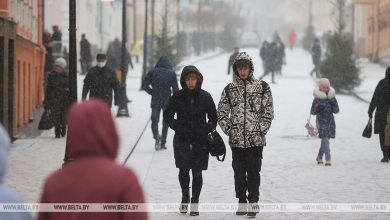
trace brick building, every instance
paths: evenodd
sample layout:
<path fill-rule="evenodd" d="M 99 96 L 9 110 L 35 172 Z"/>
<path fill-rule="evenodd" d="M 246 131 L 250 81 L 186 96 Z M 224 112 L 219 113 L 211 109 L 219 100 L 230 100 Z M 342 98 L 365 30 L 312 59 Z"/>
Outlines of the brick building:
<path fill-rule="evenodd" d="M 43 88 L 43 71 L 45 56 L 45 51 L 42 42 L 42 26 L 43 0 L 1 0 L 0 3 L 0 95 L 0 122 L 6 127 L 11 137 L 17 137 L 17 134 L 29 121 L 34 120 L 32 117 L 34 109 L 41 105 L 44 97 Z"/>

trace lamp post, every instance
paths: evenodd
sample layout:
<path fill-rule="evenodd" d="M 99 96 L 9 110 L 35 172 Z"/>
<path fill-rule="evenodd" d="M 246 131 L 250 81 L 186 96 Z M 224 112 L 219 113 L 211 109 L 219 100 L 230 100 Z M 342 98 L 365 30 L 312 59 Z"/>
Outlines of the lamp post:
<path fill-rule="evenodd" d="M 122 0 L 122 33 L 121 54 L 121 62 L 120 69 L 121 67 L 122 76 L 119 89 L 119 99 L 117 117 L 127 117 L 131 116 L 129 114 L 127 105 L 128 101 L 126 97 L 126 78 L 127 74 L 128 73 L 124 72 L 128 70 L 127 48 L 126 47 L 127 35 L 126 30 L 127 32 L 126 23 L 126 4 L 127 4 L 126 0 Z"/>
<path fill-rule="evenodd" d="M 76 0 L 69 0 L 69 61 L 68 59 L 69 65 L 69 75 L 70 95 L 70 103 L 77 102 L 77 59 L 76 38 Z"/>
<path fill-rule="evenodd" d="M 69 31 L 68 29 L 69 35 L 69 60 L 68 58 L 69 66 L 69 88 L 70 92 L 69 103 L 72 103 L 77 102 L 77 57 L 76 34 L 76 0 L 69 0 Z M 63 164 L 65 164 L 72 158 L 69 158 L 68 149 L 68 142 L 66 142 L 64 160 Z"/>
<path fill-rule="evenodd" d="M 144 40 L 143 47 L 143 66 L 142 79 L 142 83 L 146 75 L 147 67 L 147 46 L 148 24 L 148 0 L 145 0 L 145 15 L 144 32 L 144 37 L 143 42 Z"/>

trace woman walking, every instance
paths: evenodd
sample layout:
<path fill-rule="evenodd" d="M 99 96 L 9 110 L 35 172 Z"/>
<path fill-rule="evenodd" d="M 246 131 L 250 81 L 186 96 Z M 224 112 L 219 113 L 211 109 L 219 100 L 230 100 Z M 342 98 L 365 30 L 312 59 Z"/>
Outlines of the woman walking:
<path fill-rule="evenodd" d="M 190 209 L 190 215 L 193 216 L 199 215 L 198 208 L 199 198 L 203 182 L 202 175 L 202 170 L 207 170 L 208 164 L 209 153 L 206 140 L 208 133 L 215 130 L 217 122 L 217 118 L 215 104 L 210 94 L 207 91 L 200 89 L 203 81 L 203 76 L 195 66 L 185 66 L 182 72 L 180 82 L 182 89 L 177 92 L 172 96 L 164 113 L 164 120 L 175 132 L 173 144 L 175 161 L 176 167 L 179 168 L 179 180 L 182 192 L 182 198 L 181 205 L 179 209 L 181 213 L 185 214 L 188 210 L 188 203 L 191 202 Z M 192 185 L 192 196 L 190 201 L 189 185 L 190 183 L 190 171 L 191 169 L 193 178 Z"/>

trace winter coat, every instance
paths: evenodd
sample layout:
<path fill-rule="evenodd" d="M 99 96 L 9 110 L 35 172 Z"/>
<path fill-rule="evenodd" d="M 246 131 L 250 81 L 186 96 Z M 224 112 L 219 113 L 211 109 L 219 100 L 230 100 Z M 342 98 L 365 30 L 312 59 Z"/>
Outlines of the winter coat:
<path fill-rule="evenodd" d="M 312 57 L 313 63 L 314 65 L 318 65 L 320 63 L 321 57 L 322 52 L 320 43 L 319 42 L 315 42 L 317 43 L 314 43 L 311 49 L 312 53 Z"/>
<path fill-rule="evenodd" d="M 87 62 L 91 62 L 92 61 L 91 50 L 89 41 L 85 38 L 83 38 L 80 42 L 80 55 L 82 60 Z"/>
<path fill-rule="evenodd" d="M 385 129 L 385 135 L 384 146 L 390 147 L 390 108 L 387 114 L 387 123 Z"/>
<path fill-rule="evenodd" d="M 121 42 L 117 39 L 115 39 L 110 45 L 107 51 L 107 65 L 111 68 L 115 70 L 119 70 L 123 71 L 125 77 L 126 76 L 127 76 L 128 71 L 128 67 L 129 63 L 132 69 L 133 65 L 132 61 L 131 56 L 127 48 L 126 47 L 125 56 L 125 61 L 126 66 L 122 67 L 122 61 L 121 63 L 122 57 L 122 46 Z"/>
<path fill-rule="evenodd" d="M 263 62 L 263 65 L 265 73 L 272 72 L 275 70 L 275 65 L 274 63 L 276 51 L 275 46 L 275 44 L 269 44 L 268 42 L 264 42 L 260 50 L 260 56 Z"/>
<path fill-rule="evenodd" d="M 68 129 L 67 142 L 67 154 L 72 160 L 62 167 L 63 168 L 53 173 L 46 179 L 41 198 L 41 203 L 144 203 L 143 193 L 136 176 L 132 170 L 125 166 L 121 166 L 115 162 L 118 150 L 119 139 L 110 110 L 106 104 L 100 100 L 95 99 L 72 105 L 67 116 Z M 38 220 L 48 220 L 53 219 L 60 220 L 71 219 L 75 220 L 94 219 L 108 219 L 112 220 L 127 219 L 139 219 L 143 220 L 147 219 L 146 213 L 138 212 L 82 212 L 60 213 L 51 212 L 45 213 L 39 213 Z"/>
<path fill-rule="evenodd" d="M 178 92 L 178 85 L 175 72 L 174 72 L 170 63 L 167 57 L 161 56 L 154 69 L 149 72 L 146 76 L 143 83 L 143 88 L 146 92 L 152 96 L 151 103 L 151 108 L 159 107 L 165 109 L 172 94 Z"/>
<path fill-rule="evenodd" d="M 368 113 L 371 118 L 375 109 L 376 109 L 375 115 L 374 126 L 374 133 L 376 134 L 383 133 L 386 125 L 386 119 L 390 104 L 390 76 L 386 76 L 386 78 L 379 81 L 378 85 L 376 87 L 372 98 L 369 106 Z"/>
<path fill-rule="evenodd" d="M 107 66 L 103 67 L 103 68 L 96 66 L 89 70 L 85 78 L 82 93 L 82 99 L 86 99 L 88 92 L 90 93 L 89 96 L 91 98 L 97 98 L 101 99 L 107 103 L 111 108 L 112 104 L 112 98 L 113 98 L 112 94 L 114 91 L 115 97 L 115 103 L 118 104 L 118 95 L 119 83 L 115 76 L 114 70 Z"/>
<path fill-rule="evenodd" d="M 180 90 L 172 96 L 166 109 L 164 112 L 164 120 L 175 132 L 173 145 L 174 149 L 175 163 L 177 168 L 197 169 L 207 170 L 209 154 L 207 143 L 206 141 L 208 133 L 215 130 L 217 123 L 217 118 L 215 104 L 210 94 L 206 91 L 201 89 L 203 78 L 203 76 L 195 66 L 187 66 L 183 69 L 180 80 L 182 89 Z M 197 87 L 193 90 L 189 90 L 186 85 L 185 80 L 186 76 L 190 73 L 197 73 L 200 79 L 197 83 Z M 176 120 L 174 117 L 176 113 Z"/>
<path fill-rule="evenodd" d="M 48 76 L 47 85 L 45 95 L 46 95 L 45 100 L 45 108 L 50 109 L 55 116 L 53 120 L 55 120 L 55 125 L 58 120 L 62 120 L 60 116 L 66 114 L 66 111 L 69 105 L 69 97 L 70 93 L 69 88 L 69 79 L 67 73 L 59 73 L 52 71 Z"/>
<path fill-rule="evenodd" d="M 141 41 L 136 41 L 134 45 L 133 52 L 134 55 L 136 56 L 140 56 L 142 51 L 142 46 L 140 42 Z"/>
<path fill-rule="evenodd" d="M 8 153 L 9 151 L 10 139 L 6 131 L 0 123 L 0 203 L 25 203 L 14 191 L 9 188 L 2 185 L 6 169 Z M 0 212 L 0 220 L 32 220 L 32 216 L 26 212 Z"/>
<path fill-rule="evenodd" d="M 272 47 L 275 51 L 273 52 L 275 53 L 274 57 L 274 61 L 275 67 L 274 65 L 275 70 L 280 70 L 282 65 L 284 64 L 285 60 L 285 47 L 283 43 L 284 42 L 278 41 L 277 42 L 273 42 L 271 43 Z"/>
<path fill-rule="evenodd" d="M 244 148 L 266 146 L 266 140 L 265 136 L 270 128 L 272 121 L 274 117 L 273 112 L 273 100 L 271 91 L 269 86 L 266 82 L 255 79 L 253 75 L 254 69 L 252 59 L 244 52 L 238 55 L 233 66 L 235 76 L 234 81 L 226 86 L 222 93 L 218 106 L 218 123 L 225 134 L 229 136 L 229 143 L 231 147 Z M 250 74 L 246 80 L 239 79 L 235 64 L 241 60 L 248 60 L 250 63 Z"/>
<path fill-rule="evenodd" d="M 311 110 L 311 114 L 317 116 L 316 120 L 320 138 L 335 138 L 335 131 L 336 127 L 334 118 L 333 114 L 339 112 L 339 108 L 338 103 L 335 97 L 335 90 L 331 87 L 327 94 L 319 90 L 319 88 L 315 89 L 313 93 L 314 97 L 312 104 Z"/>

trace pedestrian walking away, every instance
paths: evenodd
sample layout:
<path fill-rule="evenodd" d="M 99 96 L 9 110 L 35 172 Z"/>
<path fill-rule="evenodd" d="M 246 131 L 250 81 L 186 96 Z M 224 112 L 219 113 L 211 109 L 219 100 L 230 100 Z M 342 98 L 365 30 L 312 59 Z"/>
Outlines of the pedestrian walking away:
<path fill-rule="evenodd" d="M 270 128 L 274 115 L 272 94 L 270 87 L 266 82 L 255 79 L 254 74 L 254 66 L 252 60 L 246 52 L 240 52 L 236 57 L 233 66 L 234 73 L 236 76 L 233 82 L 228 84 L 222 92 L 221 98 L 218 105 L 218 123 L 225 134 L 229 136 L 229 142 L 232 152 L 233 166 L 236 198 L 238 198 L 239 206 L 236 215 L 247 215 L 251 217 L 255 217 L 259 210 L 258 202 L 259 200 L 260 175 L 263 153 L 263 147 L 267 145 L 265 136 Z"/>
<path fill-rule="evenodd" d="M 383 157 L 380 162 L 389 162 L 390 156 L 390 151 L 386 148 L 384 144 L 385 134 L 386 120 L 390 105 L 390 67 L 387 67 L 386 72 L 385 78 L 379 81 L 376 87 L 372 98 L 369 106 L 368 113 L 369 118 L 372 118 L 375 109 L 374 130 L 374 134 L 379 134 L 380 145 Z"/>
<path fill-rule="evenodd" d="M 92 58 L 90 44 L 85 35 L 86 34 L 82 34 L 81 37 L 82 38 L 80 42 L 80 59 L 81 69 L 81 74 L 86 74 L 87 72 L 91 67 Z"/>
<path fill-rule="evenodd" d="M 188 212 L 188 205 L 190 202 L 190 215 L 193 216 L 199 215 L 198 206 L 200 194 L 203 183 L 202 171 L 208 169 L 209 152 L 207 144 L 207 134 L 215 130 L 217 123 L 217 118 L 215 104 L 210 94 L 201 88 L 203 81 L 203 76 L 195 66 L 190 65 L 185 67 L 182 71 L 180 81 L 182 88 L 172 96 L 164 113 L 164 119 L 171 129 L 175 131 L 173 146 L 176 167 L 179 168 L 179 178 L 182 194 L 182 199 L 179 211 L 184 214 Z M 192 172 L 192 195 L 190 201 L 189 183 L 190 185 L 190 169 Z"/>
<path fill-rule="evenodd" d="M 85 78 L 82 93 L 82 100 L 86 100 L 88 93 L 90 98 L 98 98 L 104 101 L 110 107 L 112 106 L 113 94 L 114 92 L 114 104 L 117 105 L 119 101 L 118 98 L 119 81 L 115 78 L 115 72 L 113 69 L 106 65 L 107 58 L 105 54 L 98 54 L 96 57 L 97 65 L 89 70 Z"/>
<path fill-rule="evenodd" d="M 54 123 L 55 129 L 55 137 L 58 138 L 66 136 L 66 127 L 65 118 L 66 112 L 68 108 L 69 102 L 69 96 L 70 92 L 69 87 L 69 81 L 68 74 L 64 70 L 66 66 L 66 62 L 64 58 L 57 58 L 54 64 L 54 70 L 48 75 L 48 79 L 47 86 L 45 93 L 46 94 L 44 104 L 44 108 L 50 111 L 52 115 L 52 119 Z"/>
<path fill-rule="evenodd" d="M 67 116 L 67 121 L 69 128 L 68 132 L 66 154 L 70 160 L 62 168 L 49 175 L 45 181 L 40 201 L 42 203 L 119 203 L 123 204 L 130 203 L 144 203 L 143 191 L 139 182 L 135 174 L 129 167 L 115 163 L 118 151 L 119 138 L 110 109 L 104 102 L 98 99 L 93 99 L 76 104 L 73 104 Z M 38 220 L 64 220 L 71 219 L 75 220 L 96 219 L 104 219 L 117 220 L 134 219 L 147 220 L 147 213 L 143 212 L 85 212 L 40 212 L 38 215 Z"/>
<path fill-rule="evenodd" d="M 296 32 L 293 30 L 291 30 L 288 35 L 288 40 L 290 47 L 291 50 L 293 50 L 296 42 L 297 36 Z"/>
<path fill-rule="evenodd" d="M 262 46 L 260 50 L 260 56 L 263 62 L 263 64 L 264 74 L 258 79 L 261 80 L 267 75 L 271 73 L 271 81 L 274 85 L 276 83 L 275 81 L 276 65 L 277 55 L 277 51 L 276 44 L 274 43 L 269 43 L 266 41 L 264 41 Z"/>
<path fill-rule="evenodd" d="M 315 38 L 311 49 L 312 59 L 312 60 L 314 67 L 312 71 L 310 72 L 310 76 L 314 76 L 313 75 L 314 72 L 316 77 L 321 77 L 320 71 L 320 68 L 322 51 L 320 41 L 318 38 Z"/>
<path fill-rule="evenodd" d="M 331 166 L 331 161 L 330 146 L 329 142 L 330 138 L 335 138 L 335 133 L 336 127 L 333 113 L 334 114 L 339 113 L 339 108 L 337 100 L 335 96 L 335 91 L 330 85 L 330 81 L 326 78 L 320 79 L 319 88 L 316 88 L 313 93 L 314 97 L 311 108 L 311 114 L 317 116 L 316 119 L 319 135 L 320 140 L 321 138 L 321 145 L 316 160 L 318 164 L 323 164 L 323 157 L 325 154 L 325 166 Z"/>
<path fill-rule="evenodd" d="M 161 136 L 159 132 L 159 127 L 160 113 L 165 110 L 169 100 L 172 95 L 178 91 L 178 85 L 176 75 L 176 73 L 174 72 L 171 64 L 166 56 L 159 57 L 159 59 L 154 69 L 148 72 L 143 82 L 143 88 L 147 93 L 151 95 L 151 107 L 152 111 L 151 116 L 151 126 L 153 134 L 153 138 L 155 139 L 155 149 L 158 150 L 163 149 L 163 150 L 167 149 L 166 146 L 166 141 L 168 129 L 167 123 L 163 120 Z"/>

